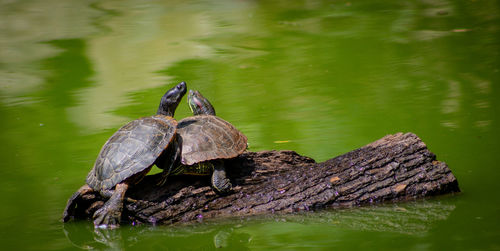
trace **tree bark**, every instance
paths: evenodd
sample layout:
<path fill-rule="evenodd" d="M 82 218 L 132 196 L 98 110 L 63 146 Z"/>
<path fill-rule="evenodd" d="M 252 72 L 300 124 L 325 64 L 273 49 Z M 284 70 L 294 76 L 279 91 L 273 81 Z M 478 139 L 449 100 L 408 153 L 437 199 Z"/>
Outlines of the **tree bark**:
<path fill-rule="evenodd" d="M 171 176 L 164 187 L 155 186 L 159 178 L 159 174 L 146 176 L 141 182 L 128 191 L 122 219 L 134 223 L 167 224 L 215 218 L 238 217 L 276 213 L 288 213 L 321 209 L 359 206 L 389 201 L 406 201 L 433 195 L 459 192 L 458 182 L 446 164 L 435 159 L 436 157 L 416 135 L 411 133 L 399 133 L 392 135 L 388 135 L 368 145 L 318 164 L 312 159 L 298 154 L 292 151 L 275 151 L 247 152 L 226 163 L 229 177 L 233 184 L 233 192 L 225 196 L 217 195 L 210 187 L 209 177 L 195 176 Z M 103 200 L 97 192 L 81 188 L 82 195 L 75 199 L 76 207 L 64 212 L 69 218 L 91 218 L 94 211 L 104 204 Z"/>

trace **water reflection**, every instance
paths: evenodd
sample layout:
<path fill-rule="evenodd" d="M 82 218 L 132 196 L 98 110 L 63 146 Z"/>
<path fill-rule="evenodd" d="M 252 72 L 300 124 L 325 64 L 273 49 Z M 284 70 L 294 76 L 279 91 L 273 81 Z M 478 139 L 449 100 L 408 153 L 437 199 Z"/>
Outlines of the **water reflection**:
<path fill-rule="evenodd" d="M 100 15 L 98 11 L 91 9 L 85 2 L 64 2 L 52 0 L 48 1 L 5 1 L 0 4 L 0 14 L 1 18 L 0 27 L 0 95 L 2 95 L 2 103 L 10 105 L 16 104 L 21 105 L 38 101 L 32 96 L 26 96 L 41 89 L 46 73 L 39 62 L 47 58 L 51 58 L 61 51 L 57 48 L 45 42 L 55 40 L 79 38 L 95 33 L 97 29 L 90 24 L 94 18 Z"/>
<path fill-rule="evenodd" d="M 349 125 L 358 124 L 356 119 L 338 115 L 351 114 L 355 117 L 378 117 L 378 114 L 353 113 L 353 103 L 359 96 L 347 97 L 343 94 L 358 90 L 360 96 L 367 97 L 361 111 L 371 107 L 391 107 L 399 96 L 413 95 L 425 105 L 433 102 L 432 93 L 439 92 L 443 97 L 439 109 L 445 115 L 439 123 L 446 128 L 456 129 L 462 124 L 456 110 L 463 106 L 465 97 L 457 94 L 456 90 L 466 90 L 471 84 L 478 90 L 486 90 L 489 81 L 482 80 L 472 71 L 465 72 L 467 78 L 461 79 L 453 69 L 453 56 L 457 50 L 448 50 L 457 35 L 450 26 L 450 19 L 460 14 L 460 8 L 450 1 L 427 2 L 420 5 L 410 2 L 381 5 L 366 3 L 355 5 L 350 3 L 330 4 L 321 2 L 283 3 L 226 2 L 220 5 L 158 2 L 150 3 L 130 0 L 121 3 L 105 2 L 76 7 L 67 3 L 33 1 L 22 4 L 5 4 L 2 31 L 10 39 L 2 39 L 0 54 L 5 66 L 0 69 L 1 91 L 5 104 L 27 104 L 40 101 L 33 95 L 27 95 L 40 88 L 47 74 L 38 62 L 54 57 L 66 49 L 42 41 L 55 41 L 85 37 L 82 55 L 88 61 L 92 74 L 86 76 L 93 85 L 73 89 L 70 95 L 77 101 L 67 108 L 68 119 L 79 127 L 81 132 L 94 134 L 104 129 L 115 128 L 134 117 L 117 111 L 154 98 L 140 92 L 183 80 L 213 97 L 215 105 L 234 108 L 225 117 L 247 129 L 257 148 L 276 147 L 274 141 L 291 140 L 289 146 L 300 152 L 306 151 L 312 144 L 304 146 L 300 138 L 323 138 L 326 128 L 332 132 L 347 131 L 340 135 L 356 135 Z M 477 92 L 484 96 L 475 102 L 477 109 L 487 109 L 491 93 Z M 484 117 L 472 123 L 477 127 L 486 128 L 491 123 Z M 324 142 L 337 142 L 343 146 L 346 140 L 339 136 L 326 138 Z M 144 116 L 155 109 L 142 108 L 133 115 Z M 429 43 L 436 41 L 446 46 L 418 46 L 422 41 Z M 396 88 L 390 91 L 379 91 L 382 82 Z M 357 36 L 371 39 L 371 47 L 357 40 Z M 271 125 L 286 124 L 289 129 L 285 133 Z M 328 127 L 321 129 L 318 120 L 330 122 Z M 386 9 L 396 18 L 383 18 Z M 463 37 L 479 45 L 484 42 L 472 41 L 469 35 Z M 428 82 L 434 76 L 442 76 L 434 82 Z M 478 15 L 479 19 L 487 20 L 492 17 Z M 260 97 L 273 96 L 273 102 Z M 252 123 L 272 119 L 271 123 Z M 68 10 L 79 9 L 78 15 Z M 362 15 L 369 8 L 371 15 Z M 404 110 L 417 109 L 415 105 Z M 320 156 L 332 153 L 324 151 Z M 316 147 L 316 152 L 325 150 Z M 375 52 L 372 47 L 381 48 Z M 443 85 L 450 87 L 443 91 Z M 77 30 L 69 27 L 81 27 Z"/>
<path fill-rule="evenodd" d="M 83 224 L 75 222 L 64 224 L 64 233 L 69 242 L 76 248 L 88 250 L 94 249 L 103 250 L 116 250 L 133 249 L 137 248 L 144 249 L 152 248 L 169 249 L 199 248 L 204 249 L 224 248 L 234 250 L 248 250 L 248 245 L 251 239 L 248 234 L 237 231 L 243 225 L 196 225 L 164 227 L 136 226 L 138 227 L 124 227 L 117 229 L 94 229 L 92 224 Z"/>
<path fill-rule="evenodd" d="M 121 245 L 117 240 L 122 238 L 101 238 L 102 233 L 98 230 L 94 231 L 94 227 L 93 224 L 82 223 L 72 222 L 73 223 L 63 224 L 63 231 L 68 241 L 75 247 L 86 250 L 95 249 L 101 249 L 104 247 L 112 248 L 115 247 L 119 250 Z M 118 230 L 109 233 L 116 235 L 120 235 L 120 231 Z M 107 241 L 102 241 L 104 239 Z"/>
<path fill-rule="evenodd" d="M 173 78 L 160 72 L 175 62 L 192 58 L 204 58 L 211 54 L 212 49 L 194 40 L 204 35 L 211 35 L 214 24 L 210 22 L 202 12 L 178 9 L 173 10 L 161 3 L 145 3 L 134 1 L 117 5 L 103 4 L 101 8 L 111 8 L 120 14 L 101 21 L 99 24 L 107 27 L 109 31 L 89 39 L 87 55 L 92 62 L 96 73 L 93 77 L 96 85 L 79 91 L 80 103 L 76 106 L 71 108 L 69 114 L 79 114 L 71 118 L 72 122 L 78 125 L 87 132 L 94 132 L 101 129 L 112 128 L 129 120 L 129 118 L 124 118 L 110 112 L 131 101 L 129 94 L 135 92 L 146 89 L 166 85 Z"/>
<path fill-rule="evenodd" d="M 165 248 L 173 247 L 226 248 L 234 250 L 242 250 L 263 247 L 289 248 L 295 246 L 300 247 L 315 246 L 317 241 L 321 239 L 324 245 L 324 237 L 329 236 L 328 240 L 335 245 L 346 241 L 349 231 L 357 231 L 377 233 L 395 233 L 413 236 L 424 236 L 441 221 L 445 221 L 455 209 L 455 204 L 448 202 L 433 200 L 431 201 L 420 201 L 387 205 L 352 209 L 325 211 L 306 214 L 292 215 L 279 215 L 249 218 L 245 218 L 238 220 L 225 220 L 211 221 L 183 226 L 165 226 L 151 227 L 147 226 L 125 227 L 116 230 L 100 229 L 94 229 L 91 223 L 85 222 L 83 229 L 81 223 L 75 222 L 64 224 L 64 231 L 68 240 L 76 246 L 83 249 L 98 249 L 103 246 L 112 249 L 121 249 L 125 247 L 154 247 L 164 243 Z M 309 233 L 306 241 L 304 233 Z"/>

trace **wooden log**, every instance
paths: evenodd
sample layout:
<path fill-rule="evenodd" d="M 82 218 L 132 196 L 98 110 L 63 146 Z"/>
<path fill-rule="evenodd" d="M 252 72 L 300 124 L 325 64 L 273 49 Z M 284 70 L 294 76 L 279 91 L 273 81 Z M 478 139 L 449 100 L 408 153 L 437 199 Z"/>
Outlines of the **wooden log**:
<path fill-rule="evenodd" d="M 223 196 L 215 194 L 210 187 L 209 177 L 199 176 L 177 176 L 169 177 L 168 184 L 162 187 L 155 186 L 160 175 L 149 175 L 127 192 L 128 200 L 125 204 L 122 220 L 134 223 L 167 224 L 205 219 L 248 216 L 277 213 L 287 213 L 328 208 L 340 208 L 367 205 L 388 201 L 406 201 L 433 195 L 459 192 L 458 182 L 446 164 L 435 159 L 436 157 L 416 135 L 411 133 L 398 133 L 393 135 L 389 135 L 368 145 L 318 164 L 312 159 L 298 154 L 292 151 L 276 151 L 246 152 L 227 163 L 228 174 L 233 184 L 233 193 Z M 65 214 L 67 218 L 89 218 L 103 203 L 101 196 L 90 189 L 81 189 L 83 195 L 74 200 L 76 207 L 67 208 Z"/>

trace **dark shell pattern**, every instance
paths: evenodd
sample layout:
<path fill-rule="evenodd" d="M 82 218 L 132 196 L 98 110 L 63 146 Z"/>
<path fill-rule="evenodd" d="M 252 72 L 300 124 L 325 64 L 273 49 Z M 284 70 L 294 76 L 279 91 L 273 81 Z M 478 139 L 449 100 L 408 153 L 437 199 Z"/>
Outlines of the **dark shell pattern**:
<path fill-rule="evenodd" d="M 103 190 L 112 189 L 115 185 L 140 172 L 145 170 L 154 164 L 155 161 L 172 140 L 176 132 L 177 122 L 172 117 L 159 115 L 146 117 L 135 120 L 123 126 L 109 138 L 102 148 L 92 170 L 89 173 L 86 181 L 89 186 L 96 190 Z"/>
<path fill-rule="evenodd" d="M 177 129 L 177 133 L 182 137 L 182 164 L 187 165 L 191 165 L 205 161 L 219 159 L 228 159 L 236 157 L 245 151 L 247 147 L 247 137 L 228 122 L 218 117 L 210 115 L 200 115 L 190 117 L 180 120 Z"/>

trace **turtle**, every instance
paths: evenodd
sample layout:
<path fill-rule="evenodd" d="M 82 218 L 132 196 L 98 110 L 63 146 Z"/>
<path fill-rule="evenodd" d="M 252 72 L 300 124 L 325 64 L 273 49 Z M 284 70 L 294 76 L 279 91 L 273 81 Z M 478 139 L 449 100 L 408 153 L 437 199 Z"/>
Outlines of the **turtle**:
<path fill-rule="evenodd" d="M 232 125 L 228 122 L 216 116 L 215 110 L 209 101 L 200 92 L 196 91 L 190 90 L 188 96 L 188 104 L 194 116 L 188 117 L 179 121 L 177 127 L 177 132 L 180 136 L 181 148 L 180 160 L 175 161 L 179 164 L 172 169 L 170 175 L 178 175 L 182 174 L 191 175 L 211 175 L 211 184 L 216 193 L 225 194 L 231 191 L 232 187 L 230 180 L 226 177 L 226 173 L 224 165 L 224 160 L 235 158 L 246 150 L 247 146 L 247 137 Z"/>
<path fill-rule="evenodd" d="M 125 193 L 129 186 L 138 183 L 151 169 L 154 164 L 168 174 L 180 153 L 176 132 L 178 123 L 173 117 L 176 109 L 186 91 L 186 82 L 181 82 L 166 92 L 162 97 L 156 115 L 140 118 L 130 122 L 122 127 L 109 138 L 100 151 L 93 167 L 87 176 L 86 182 L 91 189 L 98 191 L 104 197 L 109 198 L 102 207 L 95 212 L 93 216 L 95 227 L 104 228 L 114 228 L 119 226 Z M 68 202 L 63 221 L 67 220 L 67 212 L 74 200 L 85 186 L 72 196 Z"/>

